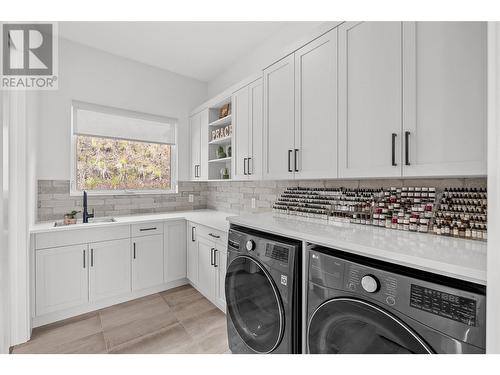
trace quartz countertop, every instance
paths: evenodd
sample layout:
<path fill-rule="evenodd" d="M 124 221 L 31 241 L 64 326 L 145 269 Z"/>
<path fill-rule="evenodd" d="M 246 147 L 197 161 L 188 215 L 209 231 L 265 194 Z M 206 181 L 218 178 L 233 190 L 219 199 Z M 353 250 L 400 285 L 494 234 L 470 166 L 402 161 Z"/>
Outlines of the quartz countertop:
<path fill-rule="evenodd" d="M 486 285 L 486 262 L 487 246 L 486 242 L 439 236 L 431 234 L 410 232 L 381 228 L 372 226 L 335 222 L 331 224 L 327 224 L 312 222 L 306 219 L 270 213 L 260 213 L 228 217 L 230 223 L 316 244 L 405 266 L 476 283 Z"/>
<path fill-rule="evenodd" d="M 127 224 L 136 224 L 155 221 L 163 221 L 184 219 L 222 231 L 227 232 L 229 228 L 229 224 L 227 220 L 228 216 L 234 216 L 234 214 L 214 210 L 204 209 L 205 210 L 183 211 L 164 213 L 140 215 L 122 216 L 114 216 L 115 222 L 78 223 L 73 225 L 59 226 L 54 226 L 54 221 L 39 223 L 35 224 L 30 227 L 30 232 L 34 233 L 55 232 L 60 231 L 75 230 L 85 228 L 112 226 Z"/>

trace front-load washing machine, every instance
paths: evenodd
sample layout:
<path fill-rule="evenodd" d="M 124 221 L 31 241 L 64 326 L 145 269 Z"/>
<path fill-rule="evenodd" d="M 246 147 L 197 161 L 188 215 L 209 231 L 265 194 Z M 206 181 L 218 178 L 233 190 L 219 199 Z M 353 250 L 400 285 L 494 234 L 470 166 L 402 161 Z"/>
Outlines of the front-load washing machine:
<path fill-rule="evenodd" d="M 309 249 L 307 313 L 308 317 L 307 334 L 307 349 L 309 353 L 330 353 L 334 354 L 351 353 L 359 354 L 366 353 L 402 354 L 417 353 L 485 353 L 485 317 L 486 303 L 484 286 L 458 280 L 389 263 L 317 246 Z"/>

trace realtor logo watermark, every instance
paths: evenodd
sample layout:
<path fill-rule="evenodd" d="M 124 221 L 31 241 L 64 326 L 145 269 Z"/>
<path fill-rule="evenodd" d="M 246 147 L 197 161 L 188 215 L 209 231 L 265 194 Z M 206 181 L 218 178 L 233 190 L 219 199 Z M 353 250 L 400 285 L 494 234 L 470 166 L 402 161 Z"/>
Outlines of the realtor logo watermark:
<path fill-rule="evenodd" d="M 0 79 L 0 89 L 45 90 L 52 90 L 58 88 L 58 51 L 57 24 L 49 22 L 41 22 L 39 23 L 3 23 L 1 29 L 1 47 L 2 53 L 0 70 L 1 74 Z"/>

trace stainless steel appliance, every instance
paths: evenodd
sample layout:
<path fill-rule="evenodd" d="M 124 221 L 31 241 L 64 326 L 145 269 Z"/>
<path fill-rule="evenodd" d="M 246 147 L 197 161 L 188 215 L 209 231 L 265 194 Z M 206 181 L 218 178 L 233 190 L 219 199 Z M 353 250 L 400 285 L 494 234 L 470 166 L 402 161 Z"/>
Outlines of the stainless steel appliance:
<path fill-rule="evenodd" d="M 485 287 L 421 271 L 317 246 L 309 248 L 307 348 L 309 353 L 453 353 L 485 353 Z"/>
<path fill-rule="evenodd" d="M 288 239 L 236 226 L 231 226 L 228 238 L 228 252 L 225 288 L 227 311 L 228 338 L 230 350 L 234 353 L 300 353 L 300 280 L 298 270 L 301 251 L 301 242 Z"/>

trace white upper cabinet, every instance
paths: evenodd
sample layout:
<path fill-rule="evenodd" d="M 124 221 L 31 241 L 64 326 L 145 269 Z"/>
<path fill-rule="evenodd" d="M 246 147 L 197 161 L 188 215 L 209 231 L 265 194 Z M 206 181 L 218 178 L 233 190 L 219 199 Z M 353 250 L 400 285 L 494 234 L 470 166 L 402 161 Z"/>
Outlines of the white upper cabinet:
<path fill-rule="evenodd" d="M 486 108 L 487 98 L 487 53 L 486 22 L 406 22 L 404 26 L 403 55 L 404 99 L 403 140 L 403 176 L 487 175 L 487 144 L 486 140 L 487 130 Z"/>
<path fill-rule="evenodd" d="M 198 172 L 200 161 L 201 134 L 201 126 L 200 128 L 201 120 L 201 115 L 202 114 L 198 113 L 192 116 L 191 115 L 189 122 L 190 126 L 191 156 L 191 166 L 190 174 L 192 180 L 198 180 Z"/>
<path fill-rule="evenodd" d="M 234 93 L 232 101 L 233 105 L 234 127 L 235 141 L 233 178 L 237 180 L 258 178 L 261 174 L 262 164 L 262 120 L 263 114 L 262 110 L 263 104 L 262 79 L 259 79 L 246 86 Z"/>
<path fill-rule="evenodd" d="M 286 57 L 264 70 L 263 80 L 264 88 L 264 115 L 263 136 L 264 150 L 263 177 L 267 179 L 289 179 L 294 177 L 293 166 L 294 138 L 294 104 L 295 100 L 294 89 L 294 56 L 293 54 Z"/>
<path fill-rule="evenodd" d="M 121 239 L 123 240 L 107 241 L 89 244 L 90 257 L 89 262 L 89 275 L 90 301 L 93 302 L 112 297 L 123 295 L 131 291 L 130 243 L 130 239 Z"/>
<path fill-rule="evenodd" d="M 295 178 L 337 178 L 337 29 L 334 29 L 295 52 L 295 139 L 294 156 Z"/>
<path fill-rule="evenodd" d="M 249 147 L 250 121 L 249 112 L 250 108 L 249 101 L 249 91 L 247 86 L 246 86 L 234 93 L 232 98 L 233 108 L 233 133 L 235 137 L 234 140 L 234 162 L 233 179 L 247 179 L 247 160 L 249 156 Z"/>
<path fill-rule="evenodd" d="M 190 117 L 189 125 L 190 124 L 191 155 L 190 174 L 192 180 L 206 180 L 208 177 L 208 110 L 204 110 Z"/>
<path fill-rule="evenodd" d="M 401 176 L 402 83 L 402 22 L 347 22 L 339 26 L 339 150 L 339 176 L 343 178 L 350 177 L 384 177 Z"/>

